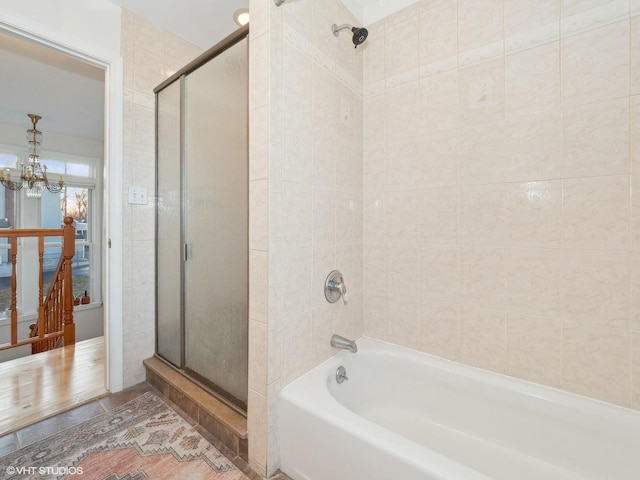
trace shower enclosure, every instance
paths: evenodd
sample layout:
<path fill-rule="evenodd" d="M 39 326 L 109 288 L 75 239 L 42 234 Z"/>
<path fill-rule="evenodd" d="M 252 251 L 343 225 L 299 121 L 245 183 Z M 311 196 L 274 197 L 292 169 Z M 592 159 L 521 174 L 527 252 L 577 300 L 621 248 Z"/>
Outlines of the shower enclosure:
<path fill-rule="evenodd" d="M 246 411 L 248 371 L 248 103 L 248 27 L 244 27 L 207 52 L 156 88 L 157 193 L 156 226 L 156 354 L 240 411 Z"/>

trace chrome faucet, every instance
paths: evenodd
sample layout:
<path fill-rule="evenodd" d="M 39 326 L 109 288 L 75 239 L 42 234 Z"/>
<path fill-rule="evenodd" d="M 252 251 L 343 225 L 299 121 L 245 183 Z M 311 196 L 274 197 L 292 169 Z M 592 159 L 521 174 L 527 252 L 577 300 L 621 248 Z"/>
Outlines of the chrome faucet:
<path fill-rule="evenodd" d="M 337 270 L 333 270 L 327 277 L 325 281 L 325 297 L 328 302 L 333 303 L 337 302 L 341 297 L 345 306 L 348 304 L 348 299 L 346 286 L 341 272 Z"/>
<path fill-rule="evenodd" d="M 330 341 L 331 346 L 335 348 L 344 349 L 349 351 L 352 353 L 357 353 L 357 346 L 355 341 L 351 340 L 336 334 L 333 334 Z"/>

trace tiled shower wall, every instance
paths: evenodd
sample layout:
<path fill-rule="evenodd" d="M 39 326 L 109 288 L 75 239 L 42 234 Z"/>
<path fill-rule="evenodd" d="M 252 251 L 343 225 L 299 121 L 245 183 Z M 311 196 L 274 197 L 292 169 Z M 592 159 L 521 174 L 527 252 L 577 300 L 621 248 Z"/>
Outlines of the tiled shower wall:
<path fill-rule="evenodd" d="M 201 49 L 122 8 L 121 39 L 121 51 L 124 65 L 123 183 L 123 304 L 124 362 L 124 387 L 130 386 L 145 380 L 145 372 L 141 360 L 153 356 L 155 348 L 155 215 L 154 204 L 151 200 L 148 205 L 128 205 L 127 200 L 129 186 L 142 186 L 147 188 L 149 198 L 155 198 L 155 100 L 153 89 L 164 80 L 202 53 Z"/>
<path fill-rule="evenodd" d="M 364 114 L 364 258 L 365 334 L 483 368 L 546 384 L 640 410 L 640 75 L 640 5 L 639 1 L 565 0 L 424 0 L 371 26 L 365 55 Z"/>
<path fill-rule="evenodd" d="M 331 355 L 330 337 L 333 332 L 356 338 L 363 333 L 362 262 L 362 130 L 363 124 L 362 99 L 363 52 L 353 48 L 350 31 L 334 38 L 330 25 L 357 22 L 337 0 L 288 2 L 277 8 L 272 0 L 255 0 L 251 2 L 250 63 L 250 298 L 249 447 L 250 462 L 255 471 L 271 473 L 278 468 L 277 395 L 281 388 Z M 323 291 L 325 278 L 335 267 L 343 272 L 349 295 L 349 305 L 326 303 Z"/>

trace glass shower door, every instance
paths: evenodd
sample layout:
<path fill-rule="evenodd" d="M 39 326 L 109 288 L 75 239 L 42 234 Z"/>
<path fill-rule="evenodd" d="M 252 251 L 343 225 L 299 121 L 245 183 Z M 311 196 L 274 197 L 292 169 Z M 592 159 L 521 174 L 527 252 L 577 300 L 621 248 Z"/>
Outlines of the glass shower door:
<path fill-rule="evenodd" d="M 181 290 L 182 248 L 181 227 L 182 223 L 181 178 L 181 90 L 179 80 L 157 94 L 157 140 L 158 144 L 157 163 L 157 197 L 156 218 L 157 226 L 156 257 L 157 353 L 176 366 L 181 368 L 182 336 L 181 321 L 182 309 Z"/>
<path fill-rule="evenodd" d="M 247 395 L 248 343 L 248 126 L 248 45 L 246 37 L 185 77 L 184 118 L 184 238 L 188 258 L 184 264 L 184 338 L 185 370 L 219 393 L 246 408 Z"/>

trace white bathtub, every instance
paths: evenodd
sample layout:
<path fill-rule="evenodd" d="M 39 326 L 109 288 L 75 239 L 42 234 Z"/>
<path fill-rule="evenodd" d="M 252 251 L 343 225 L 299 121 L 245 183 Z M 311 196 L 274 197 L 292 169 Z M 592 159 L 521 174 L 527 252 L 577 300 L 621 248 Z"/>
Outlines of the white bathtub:
<path fill-rule="evenodd" d="M 279 427 L 281 470 L 295 480 L 579 480 L 640 480 L 640 412 L 630 410 L 474 368 L 369 339 L 357 341 L 358 353 L 341 352 L 284 388 L 281 393 L 279 409 Z M 334 376 L 339 365 L 346 367 L 348 381 L 338 385 Z"/>

